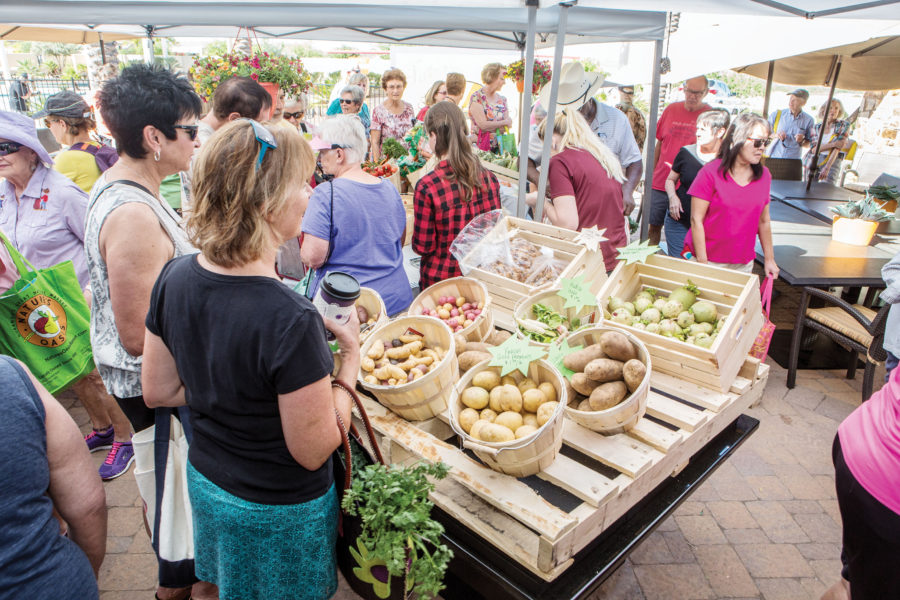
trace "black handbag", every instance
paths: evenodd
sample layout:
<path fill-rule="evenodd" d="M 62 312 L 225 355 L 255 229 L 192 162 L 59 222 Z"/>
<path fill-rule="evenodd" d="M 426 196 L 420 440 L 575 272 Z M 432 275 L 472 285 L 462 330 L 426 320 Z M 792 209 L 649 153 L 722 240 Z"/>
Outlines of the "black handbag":
<path fill-rule="evenodd" d="M 361 517 L 348 515 L 342 508 L 340 513 L 336 546 L 337 564 L 342 574 L 355 593 L 367 600 L 404 600 L 411 586 L 411 581 L 404 585 L 407 577 L 391 577 L 384 562 L 372 560 L 359 540 L 362 530 Z M 332 384 L 348 392 L 363 424 L 365 434 L 375 456 L 365 446 L 356 427 L 351 422 L 349 429 L 337 413 L 337 420 L 342 437 L 342 446 L 334 453 L 332 464 L 339 497 L 343 501 L 344 492 L 351 487 L 353 475 L 365 466 L 378 463 L 386 464 L 379 448 L 368 417 L 356 391 L 342 382 L 335 380 Z"/>

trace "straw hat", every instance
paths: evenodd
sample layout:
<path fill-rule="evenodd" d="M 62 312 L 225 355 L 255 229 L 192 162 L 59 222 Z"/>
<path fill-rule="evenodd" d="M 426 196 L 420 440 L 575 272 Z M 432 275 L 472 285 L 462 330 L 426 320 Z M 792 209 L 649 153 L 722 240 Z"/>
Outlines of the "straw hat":
<path fill-rule="evenodd" d="M 599 72 L 585 72 L 582 64 L 576 61 L 567 64 L 562 67 L 559 81 L 557 101 L 557 111 L 570 107 L 578 109 L 597 93 L 604 83 L 604 79 Z M 544 85 L 539 95 L 538 101 L 545 108 L 550 106 L 550 97 L 551 87 L 549 83 Z"/>
<path fill-rule="evenodd" d="M 38 139 L 34 120 L 25 115 L 8 111 L 0 111 L 0 138 L 21 144 L 33 150 L 45 165 L 50 166 L 54 163 L 47 151 Z"/>

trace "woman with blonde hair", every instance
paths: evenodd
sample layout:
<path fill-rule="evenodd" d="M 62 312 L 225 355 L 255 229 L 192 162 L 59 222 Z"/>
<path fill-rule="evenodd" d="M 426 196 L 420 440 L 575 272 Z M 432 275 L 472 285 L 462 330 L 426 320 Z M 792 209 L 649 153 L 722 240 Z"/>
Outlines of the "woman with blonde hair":
<path fill-rule="evenodd" d="M 850 122 L 846 120 L 847 114 L 840 100 L 835 98 L 831 101 L 827 124 L 819 151 L 817 180 L 836 184 L 840 175 L 842 161 L 853 144 L 849 136 Z M 810 142 L 810 147 L 804 159 L 804 175 L 805 179 L 809 177 L 815 151 L 815 143 Z M 825 124 L 826 104 L 821 105 L 818 113 L 819 122 L 816 126 L 817 135 L 822 136 L 822 128 Z"/>
<path fill-rule="evenodd" d="M 607 272 L 616 266 L 616 249 L 627 244 L 622 186 L 625 176 L 617 157 L 591 130 L 587 122 L 577 109 L 571 106 L 556 115 L 553 125 L 551 153 L 548 175 L 549 201 L 544 204 L 544 214 L 553 225 L 575 230 L 597 226 L 604 230 L 607 240 L 600 244 Z M 546 138 L 548 121 L 544 120 L 538 130 L 540 139 Z M 526 198 L 531 207 L 536 204 L 537 193 L 533 192 Z"/>
<path fill-rule="evenodd" d="M 342 441 L 334 413 L 349 423 L 351 399 L 340 382 L 353 382 L 359 369 L 358 320 L 354 314 L 345 326 L 322 319 L 310 301 L 281 283 L 274 269 L 276 251 L 283 242 L 299 235 L 301 218 L 311 191 L 308 183 L 315 163 L 309 144 L 294 132 L 241 118 L 225 126 L 205 144 L 194 166 L 192 197 L 194 201 L 186 230 L 201 254 L 180 257 L 167 263 L 155 284 L 146 323 L 143 374 L 144 398 L 150 407 L 189 407 L 194 431 L 188 457 L 188 485 L 192 505 L 197 577 L 218 585 L 220 598 L 328 598 L 337 588 L 334 547 L 339 513 L 330 457 Z M 325 337 L 326 327 L 335 334 L 343 363 L 334 383 L 330 376 L 334 363 Z"/>
<path fill-rule="evenodd" d="M 438 102 L 448 98 L 448 87 L 446 81 L 439 80 L 434 82 L 425 95 L 425 104 L 419 112 L 416 118 L 419 121 L 424 121 L 425 115 L 430 107 Z"/>
<path fill-rule="evenodd" d="M 499 63 L 488 63 L 483 69 L 481 75 L 484 86 L 471 94 L 468 112 L 471 119 L 473 132 L 477 137 L 477 144 L 479 149 L 489 151 L 497 147 L 497 131 L 512 125 L 506 98 L 498 93 L 505 80 L 505 67 Z"/>
<path fill-rule="evenodd" d="M 412 239 L 412 250 L 421 256 L 420 269 L 420 287 L 423 289 L 442 280 L 462 275 L 459 266 L 450 252 L 450 246 L 459 232 L 477 215 L 501 208 L 499 182 L 492 172 L 482 168 L 467 138 L 468 133 L 464 113 L 452 102 L 440 102 L 431 107 L 425 118 L 424 125 L 431 147 L 438 162 L 433 171 L 421 178 L 416 185 L 414 196 L 414 227 Z"/>

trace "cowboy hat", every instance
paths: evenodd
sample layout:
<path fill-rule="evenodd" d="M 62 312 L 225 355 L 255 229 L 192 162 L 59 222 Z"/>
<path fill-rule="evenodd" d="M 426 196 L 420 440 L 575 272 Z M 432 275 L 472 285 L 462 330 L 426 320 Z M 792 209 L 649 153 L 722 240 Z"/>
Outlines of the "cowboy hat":
<path fill-rule="evenodd" d="M 604 79 L 600 72 L 585 72 L 582 64 L 576 61 L 564 65 L 561 70 L 556 104 L 559 110 L 571 107 L 577 109 L 586 103 L 604 85 Z M 539 95 L 539 101 L 543 107 L 550 107 L 551 84 L 547 83 L 543 87 Z"/>

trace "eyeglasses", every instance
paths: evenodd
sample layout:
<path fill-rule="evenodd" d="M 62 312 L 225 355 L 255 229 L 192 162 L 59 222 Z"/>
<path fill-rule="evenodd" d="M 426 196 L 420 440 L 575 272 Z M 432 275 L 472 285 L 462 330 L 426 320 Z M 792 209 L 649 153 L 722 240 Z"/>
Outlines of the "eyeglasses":
<path fill-rule="evenodd" d="M 60 122 L 60 120 L 58 119 L 53 119 L 45 118 L 43 121 L 46 127 L 49 129 L 52 124 Z"/>
<path fill-rule="evenodd" d="M 256 167 L 256 171 L 260 168 L 267 150 L 277 148 L 277 143 L 273 134 L 267 129 L 255 120 L 249 119 L 243 119 L 250 123 L 256 139 L 260 143 L 260 147 Z"/>
<path fill-rule="evenodd" d="M 181 129 L 186 131 L 191 141 L 194 141 L 198 135 L 199 127 L 198 125 L 174 125 L 173 127 L 176 129 Z"/>
<path fill-rule="evenodd" d="M 767 146 L 771 142 L 771 138 L 747 138 L 747 141 L 752 142 L 755 149 L 759 149 Z"/>
<path fill-rule="evenodd" d="M 349 105 L 354 103 L 354 101 L 350 99 L 345 99 L 341 98 L 339 100 L 341 104 L 345 104 Z"/>
<path fill-rule="evenodd" d="M 16 142 L 8 141 L 6 142 L 0 142 L 0 156 L 5 156 L 16 153 L 24 146 L 21 144 Z"/>
<path fill-rule="evenodd" d="M 303 111 L 300 111 L 296 112 L 284 112 L 282 116 L 286 119 L 300 119 L 304 116 L 305 112 Z"/>
<path fill-rule="evenodd" d="M 709 91 L 705 89 L 697 91 L 685 88 L 684 92 L 689 95 L 696 96 L 700 96 L 705 94 Z"/>

